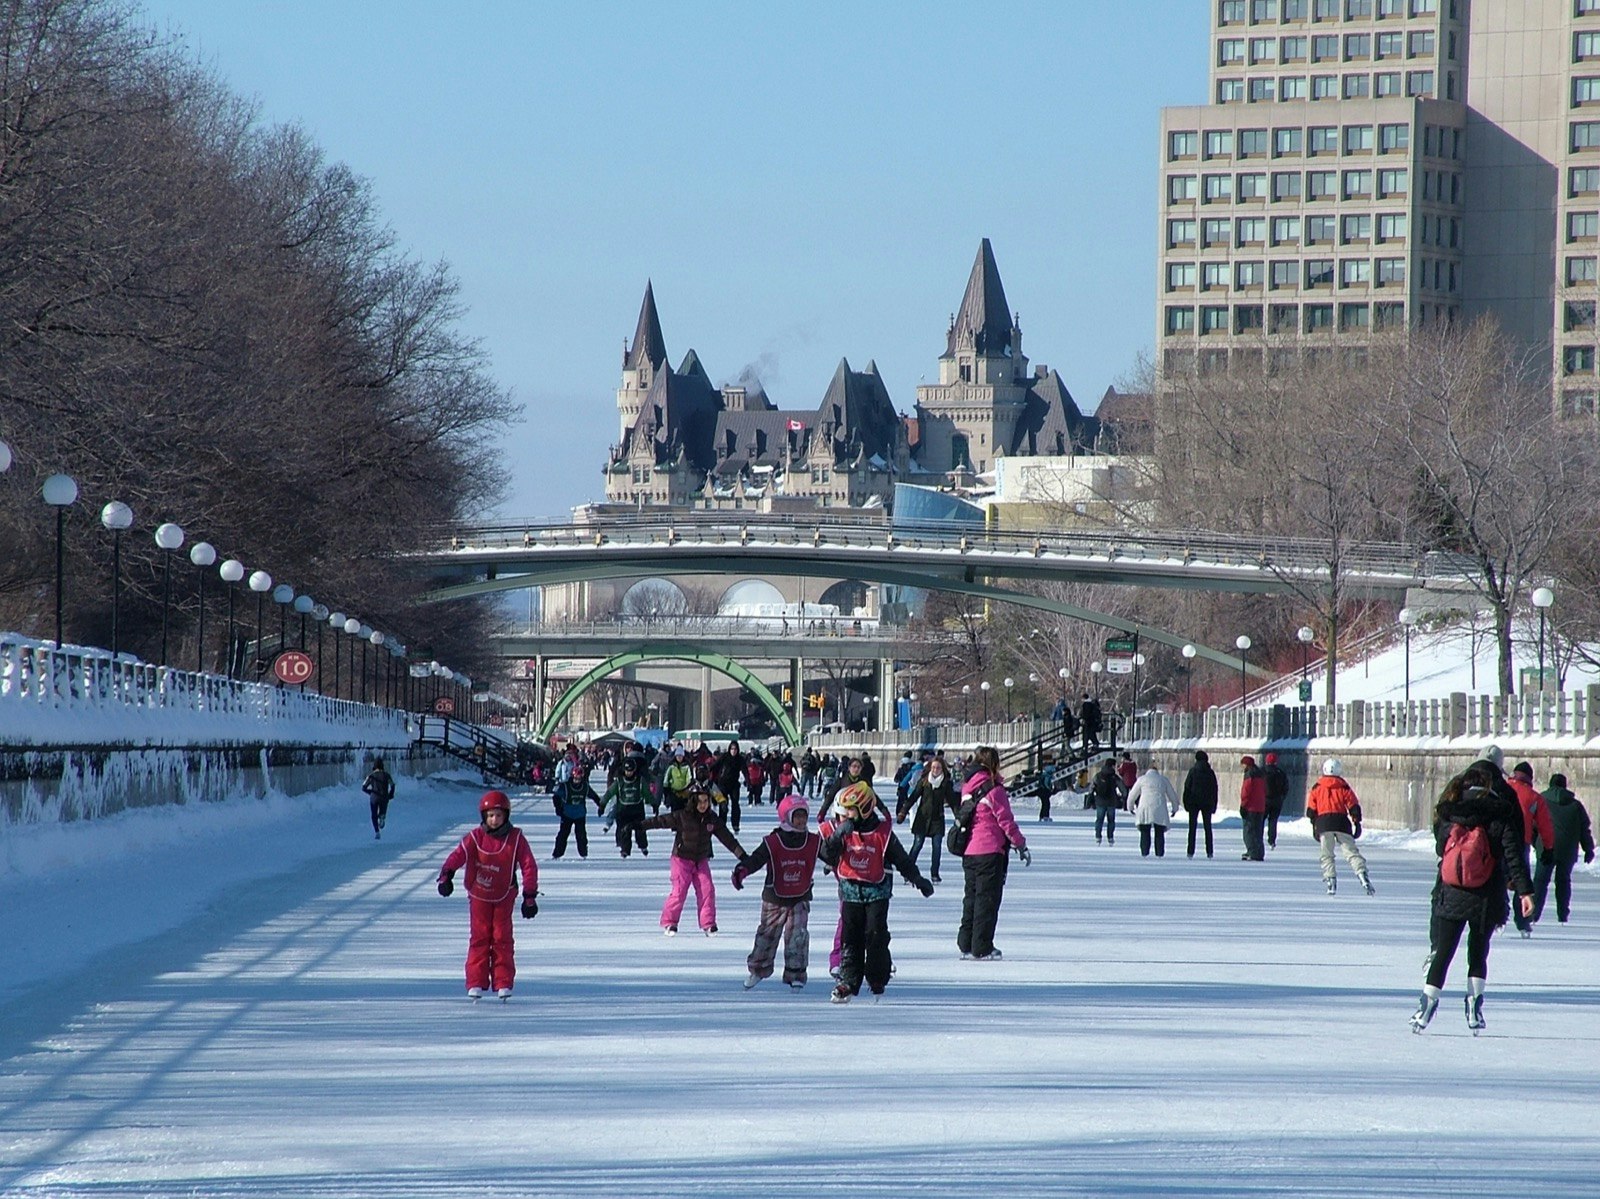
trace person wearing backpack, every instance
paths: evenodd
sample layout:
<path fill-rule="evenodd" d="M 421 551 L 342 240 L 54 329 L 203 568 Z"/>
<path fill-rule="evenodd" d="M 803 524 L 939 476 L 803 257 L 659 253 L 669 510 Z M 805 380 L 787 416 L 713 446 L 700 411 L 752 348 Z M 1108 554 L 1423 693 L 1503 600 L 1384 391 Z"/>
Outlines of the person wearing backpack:
<path fill-rule="evenodd" d="M 1355 844 L 1361 833 L 1362 823 L 1361 807 L 1355 792 L 1342 776 L 1342 763 L 1336 757 L 1324 761 L 1321 775 L 1307 796 L 1305 811 L 1312 824 L 1313 835 L 1319 842 L 1321 871 L 1328 895 L 1336 894 L 1335 847 L 1341 849 L 1367 895 L 1376 893 L 1370 881 L 1367 862 Z"/>
<path fill-rule="evenodd" d="M 1516 893 L 1516 904 L 1525 917 L 1533 912 L 1533 887 L 1527 871 L 1520 806 L 1497 791 L 1498 772 L 1475 763 L 1447 784 L 1435 811 L 1434 836 L 1441 867 L 1432 894 L 1429 936 L 1430 944 L 1422 993 L 1410 1021 L 1413 1032 L 1422 1033 L 1434 1016 L 1451 961 L 1464 931 L 1467 936 L 1468 973 L 1465 1012 L 1468 1027 L 1475 1035 L 1485 1027 L 1482 1009 L 1491 937 L 1509 916 L 1508 888 Z"/>
<path fill-rule="evenodd" d="M 1581 848 L 1585 863 L 1592 863 L 1596 855 L 1589 814 L 1567 786 L 1567 778 L 1562 772 L 1550 775 L 1549 786 L 1544 794 L 1554 832 L 1552 856 L 1541 859 L 1534 878 L 1535 894 L 1532 921 L 1537 921 L 1543 909 L 1552 877 L 1555 883 L 1557 922 L 1568 923 L 1572 890 L 1571 877 Z"/>
<path fill-rule="evenodd" d="M 1107 844 L 1114 844 L 1116 810 L 1127 803 L 1127 787 L 1118 773 L 1113 761 L 1108 758 L 1103 760 L 1091 784 L 1090 793 L 1096 813 L 1095 824 L 1095 837 L 1097 844 L 1102 843 L 1102 834 Z"/>
<path fill-rule="evenodd" d="M 961 787 L 961 803 L 956 820 L 969 824 L 970 834 L 960 853 L 963 865 L 964 885 L 962 912 L 956 943 L 963 959 L 995 962 L 1003 957 L 993 941 L 1006 876 L 1010 849 L 1015 847 L 1024 865 L 1031 864 L 1031 856 L 1011 808 L 1000 769 L 997 750 L 991 746 L 979 746 L 975 752 L 975 768 Z"/>

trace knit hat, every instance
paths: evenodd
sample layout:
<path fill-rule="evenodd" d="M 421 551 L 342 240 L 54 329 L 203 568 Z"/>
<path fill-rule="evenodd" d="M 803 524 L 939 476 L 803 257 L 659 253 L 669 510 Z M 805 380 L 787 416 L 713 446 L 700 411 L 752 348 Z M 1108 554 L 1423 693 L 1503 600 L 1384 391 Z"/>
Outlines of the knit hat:
<path fill-rule="evenodd" d="M 1248 755 L 1241 757 L 1240 764 L 1248 768 L 1256 766 L 1255 760 L 1253 756 Z"/>
<path fill-rule="evenodd" d="M 1276 752 L 1268 752 L 1265 756 L 1265 764 L 1270 765 L 1275 764 L 1278 760 Z"/>
<path fill-rule="evenodd" d="M 1194 756 L 1195 761 L 1204 763 L 1209 761 L 1208 754 L 1203 750 L 1196 750 Z"/>
<path fill-rule="evenodd" d="M 1497 768 L 1503 769 L 1504 759 L 1504 751 L 1496 744 L 1486 745 L 1480 755 L 1480 759 L 1489 762 Z"/>
<path fill-rule="evenodd" d="M 1514 766 L 1512 771 L 1513 775 L 1524 776 L 1530 782 L 1535 774 L 1530 763 L 1526 761 L 1521 761 Z"/>

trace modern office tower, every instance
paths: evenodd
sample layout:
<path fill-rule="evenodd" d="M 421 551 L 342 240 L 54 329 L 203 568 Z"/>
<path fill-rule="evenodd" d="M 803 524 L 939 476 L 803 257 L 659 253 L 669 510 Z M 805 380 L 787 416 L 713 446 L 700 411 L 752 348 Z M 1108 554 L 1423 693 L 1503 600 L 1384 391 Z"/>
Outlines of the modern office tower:
<path fill-rule="evenodd" d="M 1208 104 L 1163 111 L 1157 345 L 1161 373 L 1249 366 L 1261 359 L 1272 370 L 1328 347 L 1358 346 L 1378 331 L 1491 312 L 1510 335 L 1549 361 L 1558 408 L 1569 416 L 1596 414 L 1597 251 L 1600 247 L 1600 0 L 1215 0 L 1213 4 Z"/>

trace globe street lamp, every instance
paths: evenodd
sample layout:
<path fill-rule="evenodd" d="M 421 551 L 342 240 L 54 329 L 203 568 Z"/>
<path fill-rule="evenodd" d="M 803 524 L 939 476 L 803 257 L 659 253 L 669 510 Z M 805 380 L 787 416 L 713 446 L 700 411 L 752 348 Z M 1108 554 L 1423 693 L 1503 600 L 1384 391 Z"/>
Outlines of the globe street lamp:
<path fill-rule="evenodd" d="M 257 594 L 256 651 L 256 674 L 260 674 L 263 663 L 264 625 L 264 595 L 273 588 L 272 576 L 264 571 L 255 571 L 249 576 L 248 583 L 249 589 Z"/>
<path fill-rule="evenodd" d="M 294 610 L 299 616 L 299 643 L 298 648 L 303 653 L 306 649 L 306 617 L 313 612 L 316 605 L 312 596 L 302 594 L 295 597 L 292 606 Z M 305 690 L 306 682 L 302 681 L 300 688 L 302 695 Z"/>
<path fill-rule="evenodd" d="M 983 724 L 988 725 L 987 697 L 992 685 L 986 680 L 980 681 L 980 688 L 982 695 Z"/>
<path fill-rule="evenodd" d="M 318 688 L 319 694 L 326 694 L 324 686 L 324 671 L 323 638 L 324 630 L 330 617 L 330 611 L 325 605 L 318 603 L 312 607 L 311 616 L 316 625 L 317 639 L 316 645 Z"/>
<path fill-rule="evenodd" d="M 1408 607 L 1403 607 L 1396 617 L 1403 627 L 1404 653 L 1404 700 L 1409 703 L 1410 675 L 1410 651 L 1411 631 L 1416 619 L 1415 613 Z"/>
<path fill-rule="evenodd" d="M 1008 724 L 1011 722 L 1011 691 L 1015 684 L 1014 678 L 1008 676 L 1003 679 L 1003 686 L 1005 690 L 1006 710 L 1006 720 Z"/>
<path fill-rule="evenodd" d="M 227 591 L 228 601 L 227 675 L 231 680 L 235 677 L 236 643 L 235 616 L 235 592 L 231 585 L 240 581 L 244 576 L 244 565 L 237 560 L 229 559 L 223 562 L 219 568 L 219 575 L 226 584 L 230 584 Z"/>
<path fill-rule="evenodd" d="M 1185 660 L 1186 686 L 1186 708 L 1189 711 L 1193 712 L 1192 687 L 1193 660 L 1198 652 L 1194 644 L 1185 644 L 1180 651 Z"/>
<path fill-rule="evenodd" d="M 114 658 L 120 653 L 120 541 L 122 532 L 132 526 L 133 512 L 127 504 L 120 501 L 111 501 L 104 506 L 101 513 L 102 524 L 113 533 L 113 608 L 112 653 Z"/>
<path fill-rule="evenodd" d="M 1132 683 L 1133 697 L 1133 707 L 1132 718 L 1136 729 L 1139 707 L 1140 681 L 1140 671 L 1147 661 L 1146 655 L 1138 651 L 1134 656 L 1133 663 L 1134 667 Z"/>
<path fill-rule="evenodd" d="M 963 684 L 961 688 L 961 693 L 963 697 L 963 724 L 969 724 L 969 699 L 971 691 L 970 684 Z"/>
<path fill-rule="evenodd" d="M 1093 682 L 1092 691 L 1092 696 L 1096 703 L 1098 703 L 1098 691 L 1099 677 L 1103 669 L 1103 664 L 1099 661 L 1093 661 L 1090 665 L 1090 670 Z"/>
<path fill-rule="evenodd" d="M 386 639 L 384 634 L 380 631 L 372 630 L 367 638 L 374 647 L 374 684 L 373 689 L 375 702 L 386 702 L 381 696 L 383 690 L 379 687 L 377 676 L 380 659 L 376 651 L 384 645 Z M 363 652 L 365 658 L 365 648 Z"/>
<path fill-rule="evenodd" d="M 163 552 L 162 635 L 160 664 L 164 667 L 168 664 L 168 642 L 170 599 L 170 573 L 171 553 L 182 546 L 184 539 L 184 530 L 175 523 L 167 522 L 157 526 L 154 537 L 156 543 Z"/>
<path fill-rule="evenodd" d="M 1067 684 L 1069 673 L 1067 667 L 1061 666 L 1057 672 L 1061 687 L 1061 722 L 1064 728 L 1067 720 L 1068 707 Z"/>
<path fill-rule="evenodd" d="M 1545 687 L 1544 665 L 1545 659 L 1545 642 L 1546 610 L 1552 606 L 1554 598 L 1553 591 L 1547 587 L 1540 587 L 1533 591 L 1531 599 L 1539 614 L 1539 655 L 1538 659 L 1539 669 L 1539 689 L 1542 694 Z"/>
<path fill-rule="evenodd" d="M 56 633 L 55 644 L 59 650 L 63 645 L 64 516 L 66 508 L 74 504 L 78 496 L 78 485 L 69 475 L 57 473 L 46 478 L 40 490 L 45 504 L 56 508 L 55 619 Z M 6 457 L 9 466 L 9 448 Z"/>
<path fill-rule="evenodd" d="M 1039 674 L 1030 671 L 1028 678 L 1030 683 L 1030 697 L 1032 706 L 1031 717 L 1032 721 L 1036 723 L 1038 719 L 1038 692 Z"/>
<path fill-rule="evenodd" d="M 1309 626 L 1300 626 L 1297 631 L 1296 636 L 1303 646 L 1302 691 L 1308 691 L 1309 677 L 1309 649 L 1315 635 L 1313 629 Z M 1309 699 L 1309 693 L 1304 698 Z"/>
<path fill-rule="evenodd" d="M 288 608 L 295 598 L 295 590 L 288 585 L 280 583 L 273 588 L 272 597 L 275 603 L 279 605 L 280 617 L 280 634 L 276 652 L 280 654 L 286 649 L 286 619 Z"/>
<path fill-rule="evenodd" d="M 207 570 L 216 562 L 217 554 L 215 549 L 210 543 L 202 541 L 192 546 L 189 555 L 191 563 L 200 569 L 198 580 L 198 612 L 196 673 L 204 672 L 204 662 L 205 581 Z"/>
<path fill-rule="evenodd" d="M 1253 643 L 1248 635 L 1241 634 L 1236 639 L 1235 644 L 1240 653 L 1241 691 L 1241 710 L 1245 707 L 1247 696 L 1246 663 L 1246 653 Z"/>
<path fill-rule="evenodd" d="M 329 614 L 327 620 L 335 635 L 335 641 L 333 658 L 335 667 L 334 684 L 334 693 L 336 698 L 341 696 L 341 670 L 340 649 L 337 639 L 338 633 L 344 629 L 347 618 L 343 612 L 334 611 Z"/>
<path fill-rule="evenodd" d="M 355 700 L 357 696 L 356 686 L 357 674 L 355 659 L 355 646 L 353 640 L 350 646 L 350 683 L 351 699 Z M 362 628 L 361 622 L 353 617 L 347 617 L 342 625 L 346 634 L 353 638 L 357 638 Z"/>

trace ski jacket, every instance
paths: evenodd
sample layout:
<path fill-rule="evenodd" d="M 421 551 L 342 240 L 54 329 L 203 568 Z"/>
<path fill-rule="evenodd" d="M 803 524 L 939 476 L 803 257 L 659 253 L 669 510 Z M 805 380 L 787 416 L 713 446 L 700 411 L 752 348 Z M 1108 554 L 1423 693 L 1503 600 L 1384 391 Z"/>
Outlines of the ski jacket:
<path fill-rule="evenodd" d="M 1091 783 L 1091 794 L 1096 807 L 1113 807 L 1125 802 L 1127 798 L 1127 787 L 1108 759 L 1097 772 Z"/>
<path fill-rule="evenodd" d="M 1507 779 L 1507 783 L 1518 800 L 1523 816 L 1524 841 L 1529 846 L 1544 851 L 1552 850 L 1556 840 L 1548 806 L 1543 796 L 1528 782 L 1519 776 L 1513 775 Z"/>
<path fill-rule="evenodd" d="M 1520 807 L 1491 790 L 1473 789 L 1458 799 L 1438 804 L 1434 831 L 1437 857 L 1442 861 L 1451 826 L 1483 827 L 1495 851 L 1496 869 L 1484 886 L 1469 889 L 1456 887 L 1437 878 L 1432 895 L 1433 913 L 1450 920 L 1485 920 L 1490 928 L 1497 928 L 1509 918 L 1508 887 L 1520 896 L 1534 892 L 1527 870 Z"/>
<path fill-rule="evenodd" d="M 1321 775 L 1313 785 L 1308 794 L 1305 807 L 1306 815 L 1312 822 L 1314 834 L 1319 837 L 1326 832 L 1352 834 L 1362 819 L 1360 804 L 1355 792 L 1341 776 Z"/>
<path fill-rule="evenodd" d="M 1137 780 L 1129 792 L 1128 803 L 1137 825 L 1167 826 L 1178 809 L 1179 801 L 1176 789 L 1168 778 L 1157 768 L 1151 767 Z"/>
<path fill-rule="evenodd" d="M 813 882 L 822 839 L 819 833 L 810 831 L 804 832 L 779 828 L 766 835 L 739 867 L 748 875 L 765 868 L 767 872 L 763 892 L 763 900 L 790 906 L 813 898 Z"/>
<path fill-rule="evenodd" d="M 1266 781 L 1259 767 L 1252 766 L 1246 768 L 1241 784 L 1240 797 L 1240 808 L 1242 812 L 1265 813 L 1267 806 Z"/>
<path fill-rule="evenodd" d="M 970 839 L 963 857 L 975 857 L 990 854 L 1005 853 L 1012 845 L 1019 849 L 1026 847 L 1026 840 L 1016 822 L 1004 784 L 1001 780 L 980 769 L 967 779 L 960 790 L 963 799 L 986 784 L 989 788 L 978 802 L 974 814 Z"/>
<path fill-rule="evenodd" d="M 1100 706 L 1096 701 L 1089 699 L 1082 703 L 1079 710 L 1078 721 L 1083 731 L 1091 735 L 1098 734 L 1102 726 L 1103 718 Z"/>
<path fill-rule="evenodd" d="M 892 896 L 893 877 L 886 867 L 892 866 L 913 885 L 921 886 L 923 878 L 904 846 L 888 827 L 887 823 L 874 811 L 858 823 L 846 821 L 836 825 L 826 822 L 821 826 L 822 842 L 819 852 L 820 860 L 837 870 L 840 901 L 848 903 L 869 903 Z M 848 846 L 880 855 L 881 876 L 875 881 L 849 877 L 841 863 Z M 862 846 L 862 839 L 871 837 L 874 845 Z M 877 848 L 879 837 L 874 834 L 881 834 L 881 849 Z"/>
<path fill-rule="evenodd" d="M 641 771 L 630 780 L 625 774 L 619 774 L 610 781 L 600 805 L 600 813 L 604 811 L 614 798 L 618 807 L 634 806 L 643 807 L 649 800 L 649 784 Z"/>
<path fill-rule="evenodd" d="M 924 770 L 910 799 L 917 806 L 911 822 L 912 833 L 916 836 L 931 837 L 942 837 L 945 829 L 945 810 L 956 805 L 954 782 L 948 770 L 944 770 L 935 778 L 929 770 Z"/>
<path fill-rule="evenodd" d="M 1216 813 L 1219 801 L 1219 785 L 1214 771 L 1208 762 L 1196 762 L 1187 772 L 1184 783 L 1182 801 L 1184 809 L 1189 812 Z"/>
<path fill-rule="evenodd" d="M 752 758 L 746 765 L 744 769 L 744 778 L 746 783 L 751 791 L 759 791 L 763 786 L 766 780 L 766 771 L 762 761 Z"/>
<path fill-rule="evenodd" d="M 1129 758 L 1118 763 L 1115 769 L 1125 788 L 1131 789 L 1137 781 L 1139 777 L 1137 765 Z"/>
<path fill-rule="evenodd" d="M 1589 857 L 1596 853 L 1590 818 L 1586 810 L 1571 791 L 1556 786 L 1544 791 L 1554 832 L 1553 845 L 1557 861 L 1575 861 L 1580 849 Z"/>
<path fill-rule="evenodd" d="M 1275 808 L 1280 811 L 1287 797 L 1289 784 L 1287 775 L 1283 769 L 1274 762 L 1262 767 L 1266 788 L 1266 798 L 1269 809 Z"/>
<path fill-rule="evenodd" d="M 362 786 L 362 791 L 377 800 L 392 800 L 395 793 L 395 785 L 393 777 L 384 769 L 374 769 L 366 778 Z"/>
<path fill-rule="evenodd" d="M 730 750 L 717 757 L 712 769 L 712 776 L 725 792 L 731 792 L 739 786 L 746 771 L 748 761 L 754 761 L 753 757 L 749 759 L 741 752 Z"/>
<path fill-rule="evenodd" d="M 536 862 L 524 834 L 515 826 L 507 824 L 492 833 L 483 824 L 471 830 L 447 856 L 438 875 L 441 881 L 465 867 L 464 887 L 472 898 L 491 903 L 505 902 L 516 894 L 516 873 L 521 870 L 523 892 L 530 896 L 536 893 L 538 877 Z"/>
<path fill-rule="evenodd" d="M 682 793 L 687 791 L 692 783 L 693 777 L 690 767 L 684 762 L 675 761 L 665 770 L 664 785 L 669 792 Z"/>
<path fill-rule="evenodd" d="M 663 813 L 645 821 L 641 827 L 645 829 L 671 829 L 675 835 L 672 855 L 693 862 L 707 861 L 712 857 L 712 838 L 719 840 L 742 861 L 748 856 L 738 841 L 728 830 L 721 816 L 713 809 L 703 814 L 697 813 L 690 807 L 675 812 Z"/>

